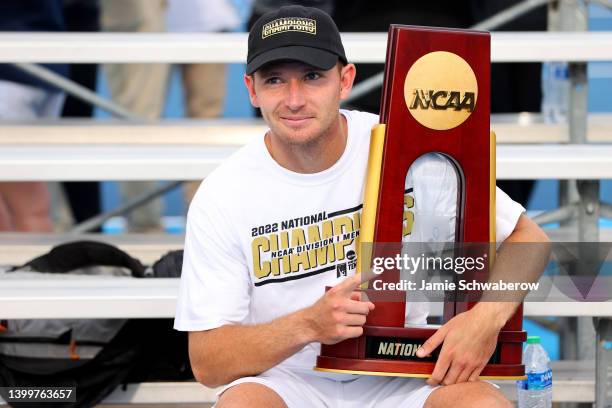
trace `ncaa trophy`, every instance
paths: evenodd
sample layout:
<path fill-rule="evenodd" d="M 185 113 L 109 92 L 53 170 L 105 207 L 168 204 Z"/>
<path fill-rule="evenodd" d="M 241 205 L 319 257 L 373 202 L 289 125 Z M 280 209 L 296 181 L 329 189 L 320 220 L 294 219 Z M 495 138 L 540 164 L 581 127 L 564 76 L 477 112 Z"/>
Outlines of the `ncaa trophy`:
<path fill-rule="evenodd" d="M 495 135 L 490 130 L 490 34 L 478 31 L 392 25 L 389 31 L 380 117 L 380 123 L 372 131 L 358 254 L 358 272 L 368 270 L 379 243 L 396 243 L 402 240 L 406 224 L 406 176 L 411 165 L 424 154 L 437 153 L 447 158 L 457 171 L 457 196 L 454 241 L 466 246 L 488 243 L 485 273 L 492 267 L 495 247 Z M 394 299 L 374 295 L 375 309 L 368 315 L 362 336 L 330 345 L 321 345 L 321 353 L 317 359 L 315 370 L 342 373 L 413 377 L 429 377 L 433 371 L 439 348 L 424 359 L 416 356 L 417 347 L 434 334 L 437 328 L 429 326 L 405 327 L 406 296 L 403 292 Z M 523 379 L 522 349 L 527 334 L 522 330 L 522 305 L 499 333 L 496 350 L 480 375 L 481 379 Z M 444 298 L 443 322 L 472 307 L 477 302 L 454 293 Z M 383 274 L 385 282 L 397 282 L 401 276 L 398 270 L 386 270 Z M 373 245 L 367 257 L 364 243 Z M 370 295 L 372 288 L 364 290 Z"/>

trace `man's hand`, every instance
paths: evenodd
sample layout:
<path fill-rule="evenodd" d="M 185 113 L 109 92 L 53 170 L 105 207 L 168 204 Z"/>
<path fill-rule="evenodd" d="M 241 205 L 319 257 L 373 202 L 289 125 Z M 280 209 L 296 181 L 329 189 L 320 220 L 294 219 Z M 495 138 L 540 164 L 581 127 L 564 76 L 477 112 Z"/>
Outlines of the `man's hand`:
<path fill-rule="evenodd" d="M 441 350 L 431 378 L 426 381 L 430 385 L 436 385 L 440 384 L 447 385 L 469 381 L 476 381 L 479 375 L 489 360 L 495 349 L 499 332 L 506 320 L 499 318 L 498 305 L 491 303 L 487 304 L 480 304 L 466 312 L 457 315 L 441 327 L 434 335 L 429 338 L 417 352 L 417 357 L 425 357 L 442 344 Z"/>
<path fill-rule="evenodd" d="M 485 299 L 494 300 L 500 296 L 484 291 L 480 302 L 468 311 L 457 315 L 445 324 L 431 337 L 423 345 L 417 352 L 418 357 L 425 357 L 442 344 L 441 350 L 431 378 L 427 382 L 431 385 L 447 385 L 469 381 L 476 381 L 495 349 L 499 332 L 515 312 L 527 292 L 515 294 L 505 301 L 482 301 Z M 550 252 L 549 239 L 541 229 L 525 215 L 521 215 L 513 231 L 504 241 L 498 251 L 495 264 L 489 278 L 492 281 L 503 280 L 509 282 L 536 282 L 548 263 Z M 505 245 L 512 242 L 539 243 L 539 245 L 517 246 Z"/>
<path fill-rule="evenodd" d="M 319 342 L 325 344 L 334 344 L 346 339 L 358 337 L 363 334 L 363 329 L 368 313 L 375 308 L 372 302 L 361 300 L 361 293 L 356 291 L 361 282 L 361 276 L 357 274 L 346 279 L 329 290 L 312 306 L 305 310 L 309 325 L 313 331 L 314 338 Z"/>

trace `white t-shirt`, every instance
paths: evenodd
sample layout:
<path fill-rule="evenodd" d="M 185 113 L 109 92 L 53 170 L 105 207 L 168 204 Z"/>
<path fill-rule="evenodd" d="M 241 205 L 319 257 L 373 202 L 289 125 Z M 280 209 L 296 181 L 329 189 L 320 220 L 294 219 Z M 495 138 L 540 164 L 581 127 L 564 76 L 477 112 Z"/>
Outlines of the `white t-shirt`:
<path fill-rule="evenodd" d="M 202 183 L 189 208 L 181 284 L 174 327 L 178 330 L 197 331 L 212 329 L 228 324 L 257 324 L 267 322 L 311 305 L 322 296 L 325 286 L 333 286 L 355 272 L 355 240 L 359 228 L 371 128 L 378 123 L 378 116 L 362 112 L 342 110 L 348 125 L 347 145 L 340 159 L 329 169 L 313 174 L 295 173 L 282 167 L 272 159 L 266 148 L 263 135 L 244 147 L 220 166 Z M 428 155 L 410 169 L 414 180 L 414 227 L 418 226 L 420 204 L 434 195 L 432 186 L 440 187 L 435 191 L 443 191 L 450 175 L 445 168 L 451 165 L 438 155 Z M 497 241 L 502 241 L 512 232 L 523 208 L 498 189 L 496 204 Z M 311 371 L 321 346 L 313 342 L 282 363 L 286 368 Z M 428 196 L 419 197 L 419 192 L 428 190 Z M 413 183 L 408 176 L 407 189 Z M 437 200 L 440 206 L 446 201 Z"/>

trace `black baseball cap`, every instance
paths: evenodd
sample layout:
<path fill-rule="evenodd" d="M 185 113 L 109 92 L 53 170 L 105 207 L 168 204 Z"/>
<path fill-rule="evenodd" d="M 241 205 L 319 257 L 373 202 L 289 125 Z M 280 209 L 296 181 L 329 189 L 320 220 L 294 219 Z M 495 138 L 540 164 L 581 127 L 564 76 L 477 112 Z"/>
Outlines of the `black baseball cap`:
<path fill-rule="evenodd" d="M 251 28 L 248 39 L 248 52 L 246 73 L 250 75 L 267 63 L 284 60 L 299 61 L 324 70 L 331 69 L 340 60 L 346 65 L 347 61 L 338 29 L 331 17 L 320 9 L 300 6 L 286 6 L 265 14 L 258 19 Z"/>

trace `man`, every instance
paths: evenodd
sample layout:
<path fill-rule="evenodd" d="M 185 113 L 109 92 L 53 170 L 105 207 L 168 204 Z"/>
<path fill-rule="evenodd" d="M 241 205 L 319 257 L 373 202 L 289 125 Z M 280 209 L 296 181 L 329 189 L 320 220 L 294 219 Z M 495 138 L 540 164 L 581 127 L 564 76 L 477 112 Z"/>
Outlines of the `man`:
<path fill-rule="evenodd" d="M 444 346 L 432 380 L 361 376 L 324 376 L 312 370 L 320 343 L 331 344 L 361 335 L 366 318 L 375 305 L 361 300 L 354 291 L 361 279 L 344 267 L 355 248 L 354 233 L 358 232 L 371 127 L 377 123 L 377 116 L 360 112 L 338 110 L 340 101 L 349 95 L 355 76 L 355 67 L 347 62 L 337 29 L 330 17 L 317 9 L 289 6 L 263 16 L 250 31 L 246 83 L 253 106 L 259 107 L 270 130 L 261 138 L 255 139 L 213 172 L 202 184 L 189 210 L 185 254 L 175 329 L 189 331 L 190 360 L 197 380 L 210 387 L 229 383 L 221 392 L 217 407 L 314 407 L 337 406 L 415 407 L 459 406 L 511 406 L 492 385 L 475 380 L 491 354 L 499 331 L 517 305 L 489 303 L 454 318 L 423 346 L 420 355 L 426 355 L 444 340 Z M 502 240 L 546 240 L 539 228 L 522 215 L 523 208 L 499 191 L 498 230 Z M 325 285 L 334 287 L 323 295 Z M 414 171 L 415 183 L 421 172 Z"/>
<path fill-rule="evenodd" d="M 10 64 L 0 64 L 0 121 L 9 121 L 32 120 L 42 118 L 57 118 L 61 112 L 65 96 L 62 91 L 40 79 L 29 74 Z M 0 231 L 41 232 L 51 232 L 54 228 L 51 212 L 51 196 L 47 183 L 38 181 L 0 182 Z M 65 30 L 62 0 L 49 1 L 39 0 L 26 2 L 14 0 L 0 2 L 0 31 L 15 32 L 60 32 Z M 68 64 L 43 64 L 44 67 L 62 76 L 68 76 Z"/>

